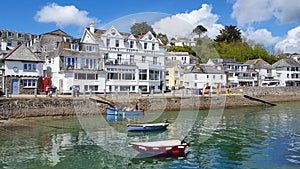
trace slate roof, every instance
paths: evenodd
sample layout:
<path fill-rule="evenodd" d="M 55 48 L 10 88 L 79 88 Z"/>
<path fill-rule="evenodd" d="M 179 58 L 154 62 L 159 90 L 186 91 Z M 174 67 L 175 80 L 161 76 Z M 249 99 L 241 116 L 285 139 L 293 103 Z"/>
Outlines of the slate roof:
<path fill-rule="evenodd" d="M 39 59 L 36 55 L 27 48 L 24 44 L 20 44 L 4 56 L 4 60 L 8 60 L 23 61 L 41 62 L 43 62 L 43 60 Z"/>
<path fill-rule="evenodd" d="M 275 67 L 300 67 L 300 63 L 297 61 L 293 59 L 289 58 L 290 59 L 282 59 L 278 61 L 271 66 Z"/>
<path fill-rule="evenodd" d="M 272 67 L 272 65 L 271 65 L 267 62 L 262 59 L 258 58 L 260 59 L 247 60 L 249 61 L 245 62 L 245 64 L 250 64 L 254 65 L 255 70 L 256 69 L 260 69 L 264 68 L 267 69 L 271 69 Z"/>
<path fill-rule="evenodd" d="M 209 74 L 224 74 L 224 71 L 220 70 L 218 70 L 215 66 L 205 65 L 197 65 L 197 64 L 193 66 L 188 70 L 187 71 L 186 73 L 194 73 Z"/>

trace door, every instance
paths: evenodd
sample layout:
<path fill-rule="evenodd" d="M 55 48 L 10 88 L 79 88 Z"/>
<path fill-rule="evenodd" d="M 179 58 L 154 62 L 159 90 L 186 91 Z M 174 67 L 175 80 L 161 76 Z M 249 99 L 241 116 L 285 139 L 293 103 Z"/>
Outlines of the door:
<path fill-rule="evenodd" d="M 12 84 L 11 90 L 12 88 L 12 94 L 19 94 L 19 80 L 17 79 L 13 79 L 11 84 Z"/>

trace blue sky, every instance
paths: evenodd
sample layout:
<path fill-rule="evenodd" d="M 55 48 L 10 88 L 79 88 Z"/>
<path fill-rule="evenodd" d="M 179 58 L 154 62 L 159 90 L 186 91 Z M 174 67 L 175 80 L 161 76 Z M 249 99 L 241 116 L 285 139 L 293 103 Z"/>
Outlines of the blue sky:
<path fill-rule="evenodd" d="M 131 25 L 137 22 L 146 22 L 152 26 L 157 33 L 161 32 L 167 34 L 169 38 L 174 37 L 188 37 L 194 27 L 200 24 L 208 29 L 206 35 L 213 39 L 225 25 L 235 25 L 240 28 L 245 38 L 265 45 L 277 51 L 292 53 L 300 53 L 300 4 L 298 0 L 194 0 L 120 0 L 100 1 L 88 0 L 82 1 L 78 0 L 70 1 L 62 0 L 58 1 L 38 0 L 33 1 L 19 1 L 16 3 L 6 3 L 1 9 L 3 16 L 0 20 L 1 29 L 40 34 L 52 31 L 57 29 L 61 29 L 67 33 L 76 37 L 80 37 L 85 27 L 88 27 L 91 20 L 96 21 L 96 28 L 106 28 L 113 25 L 121 31 L 129 31 Z"/>

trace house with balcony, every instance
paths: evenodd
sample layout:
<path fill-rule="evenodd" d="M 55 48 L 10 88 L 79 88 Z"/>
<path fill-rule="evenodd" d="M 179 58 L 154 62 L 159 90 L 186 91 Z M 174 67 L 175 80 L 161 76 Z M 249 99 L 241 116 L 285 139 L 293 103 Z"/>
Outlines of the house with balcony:
<path fill-rule="evenodd" d="M 234 87 L 239 86 L 257 86 L 258 84 L 258 72 L 255 71 L 253 67 L 251 67 L 252 64 L 241 63 L 237 62 L 234 60 L 230 60 L 219 58 L 213 58 L 215 59 L 211 59 L 210 58 L 206 65 L 212 65 L 216 67 L 217 69 L 221 69 L 225 71 L 227 78 L 227 85 L 230 86 Z"/>
<path fill-rule="evenodd" d="M 264 59 L 259 58 L 259 59 L 248 60 L 245 64 L 249 64 L 251 66 L 249 67 L 253 69 L 258 73 L 257 78 L 258 76 L 258 82 L 257 80 L 258 86 L 266 86 L 275 85 L 276 87 L 277 83 L 279 86 L 279 80 L 277 79 L 275 79 L 276 74 L 276 70 L 270 64 L 263 60 Z"/>
<path fill-rule="evenodd" d="M 272 65 L 274 67 L 276 71 L 276 76 L 273 78 L 281 82 L 278 84 L 281 86 L 300 86 L 300 63 L 294 59 L 290 58 L 287 59 L 282 59 L 278 61 Z"/>
<path fill-rule="evenodd" d="M 35 90 L 42 88 L 43 66 L 43 61 L 39 58 L 28 48 L 24 44 L 20 44 L 8 53 L 1 59 L 3 60 L 1 72 L 2 76 L 2 89 L 5 90 L 7 89 L 11 94 L 34 94 Z"/>
<path fill-rule="evenodd" d="M 111 92 L 138 92 L 140 91 L 148 93 L 152 91 L 157 92 L 162 92 L 165 88 L 165 55 L 166 49 L 160 46 L 159 42 L 150 31 L 145 34 L 138 36 L 120 32 L 113 26 L 107 30 L 94 29 L 94 23 L 91 21 L 90 27 L 85 29 L 84 33 L 81 39 L 81 43 L 98 45 L 99 51 L 101 58 L 102 67 L 107 73 L 105 84 L 106 91 Z"/>

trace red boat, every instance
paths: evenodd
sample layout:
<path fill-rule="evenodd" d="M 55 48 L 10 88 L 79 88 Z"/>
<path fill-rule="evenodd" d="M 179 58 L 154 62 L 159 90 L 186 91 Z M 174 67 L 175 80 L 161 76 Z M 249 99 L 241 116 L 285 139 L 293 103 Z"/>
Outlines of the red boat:
<path fill-rule="evenodd" d="M 155 155 L 164 154 L 183 154 L 188 145 L 185 141 L 177 140 L 165 140 L 163 141 L 144 142 L 134 142 L 129 144 L 129 146 L 142 153 L 150 153 Z"/>

